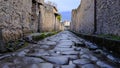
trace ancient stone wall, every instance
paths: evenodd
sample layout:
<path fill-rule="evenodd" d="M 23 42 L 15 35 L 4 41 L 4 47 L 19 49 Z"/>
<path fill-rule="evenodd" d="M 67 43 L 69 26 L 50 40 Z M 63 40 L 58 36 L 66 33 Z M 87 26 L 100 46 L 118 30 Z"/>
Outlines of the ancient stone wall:
<path fill-rule="evenodd" d="M 44 8 L 44 0 L 32 0 L 32 13 L 31 18 L 32 16 L 31 21 L 32 21 L 30 25 L 32 33 L 33 32 L 38 32 L 42 31 L 42 24 L 44 20 L 43 21 L 44 17 L 44 11 L 45 13 Z"/>
<path fill-rule="evenodd" d="M 96 0 L 96 19 L 97 33 L 100 34 L 106 34 L 119 35 L 120 37 L 120 0 Z"/>
<path fill-rule="evenodd" d="M 8 41 L 9 40 L 14 40 L 22 36 L 23 36 L 23 34 L 30 32 L 30 27 L 29 27 L 31 20 L 31 13 L 32 1 L 30 0 L 0 0 L 0 27 L 4 28 L 3 29 L 2 31 L 4 38 L 4 40 Z"/>
<path fill-rule="evenodd" d="M 52 10 L 53 10 L 53 7 L 49 5 L 45 5 L 45 9 L 44 16 L 45 17 L 43 25 L 43 31 L 53 31 L 54 29 L 55 17 L 55 16 Z"/>
<path fill-rule="evenodd" d="M 94 30 L 94 26 L 93 28 L 94 24 L 94 0 L 82 0 L 81 3 L 81 5 L 76 9 L 72 11 L 72 21 L 71 26 L 72 24 L 71 28 L 75 31 L 82 33 L 92 34 Z"/>
<path fill-rule="evenodd" d="M 54 11 L 54 6 L 47 4 L 45 4 L 45 8 L 44 11 L 45 9 L 44 16 L 44 21 L 42 25 L 42 31 L 46 32 L 47 31 L 58 31 L 62 29 L 58 28 L 61 26 L 60 22 L 57 18 L 57 15 Z"/>
<path fill-rule="evenodd" d="M 56 27 L 55 25 L 56 29 L 54 30 L 59 31 L 63 30 L 63 26 L 64 27 L 60 21 L 59 21 L 57 17 L 56 18 Z"/>
<path fill-rule="evenodd" d="M 2 30 L 3 36 L 5 41 L 15 40 L 26 35 L 27 34 L 33 32 L 37 32 L 41 30 L 42 29 L 41 24 L 43 23 L 44 15 L 43 16 L 44 12 L 44 0 L 19 0 L 21 1 L 17 0 L 1 0 L 0 3 L 0 27 L 4 28 Z"/>
<path fill-rule="evenodd" d="M 44 4 L 44 0 L 0 0 L 0 29 L 3 28 L 2 30 L 2 34 L 5 42 L 7 42 L 11 40 L 15 40 L 19 38 L 23 37 L 28 34 L 32 32 L 36 32 L 49 31 L 54 31 L 56 26 L 62 26 L 60 25 L 56 25 L 54 24 L 60 22 L 56 20 L 56 17 L 53 11 L 53 6 L 47 6 Z"/>
<path fill-rule="evenodd" d="M 76 10 L 75 8 L 72 12 L 72 17 L 71 30 L 81 33 L 90 34 L 96 33 L 97 34 L 103 34 L 118 35 L 120 36 L 120 0 L 82 0 L 80 5 Z"/>
<path fill-rule="evenodd" d="M 75 9 L 73 10 L 72 11 L 72 21 L 70 25 L 71 30 L 75 31 L 76 33 L 77 31 L 77 26 L 76 28 L 77 24 L 77 10 Z"/>
<path fill-rule="evenodd" d="M 32 31 L 35 32 L 37 32 L 38 28 L 37 24 L 38 26 L 38 21 L 39 9 L 38 3 L 34 0 L 32 0 L 32 5 L 31 9 L 32 11 L 31 18 L 31 22 L 30 26 Z"/>
<path fill-rule="evenodd" d="M 57 17 L 55 17 L 55 23 L 54 27 L 55 25 L 54 30 L 56 30 L 54 31 L 59 30 L 59 19 L 58 21 Z M 55 14 L 55 16 L 56 16 L 56 15 Z"/>

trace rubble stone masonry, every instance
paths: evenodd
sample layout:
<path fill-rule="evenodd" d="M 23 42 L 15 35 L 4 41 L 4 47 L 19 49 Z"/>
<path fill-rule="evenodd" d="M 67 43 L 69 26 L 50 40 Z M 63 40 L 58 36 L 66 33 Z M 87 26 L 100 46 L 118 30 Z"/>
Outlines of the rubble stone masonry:
<path fill-rule="evenodd" d="M 49 7 L 50 6 L 45 6 L 44 0 L 0 0 L 0 30 L 2 27 L 2 35 L 5 42 L 7 42 L 11 40 L 15 40 L 19 38 L 23 37 L 28 34 L 32 32 L 39 32 L 46 31 L 50 31 L 54 30 L 54 28 L 55 26 L 59 26 L 59 27 L 61 26 L 60 21 L 57 21 L 55 17 L 55 15 L 53 11 L 48 11 L 48 9 L 53 10 L 53 6 Z M 56 24 L 54 23 L 59 23 L 59 25 L 55 25 Z"/>
<path fill-rule="evenodd" d="M 82 0 L 81 3 L 81 4 L 78 8 L 73 10 L 72 13 L 72 21 L 71 26 L 72 30 L 83 33 L 89 33 L 89 34 L 93 33 L 94 27 L 93 28 L 94 24 L 94 0 Z"/>
<path fill-rule="evenodd" d="M 119 35 L 120 37 L 120 0 L 96 0 L 96 23 L 97 29 L 96 33 L 101 34 L 108 34 Z"/>
<path fill-rule="evenodd" d="M 72 17 L 71 30 L 81 33 L 90 34 L 107 34 L 116 35 L 120 36 L 120 0 L 81 0 L 81 2 L 80 6 L 76 9 L 75 8 L 72 12 Z"/>
<path fill-rule="evenodd" d="M 29 27 L 31 20 L 31 13 L 32 1 L 30 0 L 0 0 L 0 27 L 3 28 L 2 32 L 5 40 L 7 41 L 10 40 L 14 39 L 14 40 L 22 36 L 24 31 L 25 34 L 26 33 L 30 32 L 30 27 Z"/>

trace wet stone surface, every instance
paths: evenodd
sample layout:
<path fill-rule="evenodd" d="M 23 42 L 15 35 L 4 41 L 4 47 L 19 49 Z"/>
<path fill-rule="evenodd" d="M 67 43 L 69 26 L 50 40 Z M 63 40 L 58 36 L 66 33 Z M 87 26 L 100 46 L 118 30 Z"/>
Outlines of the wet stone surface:
<path fill-rule="evenodd" d="M 16 52 L 8 54 L 0 54 L 0 68 L 119 68 L 120 66 L 120 64 L 119 63 L 115 63 L 112 61 L 116 61 L 115 57 L 109 54 L 106 54 L 103 50 L 99 49 L 96 45 L 81 38 L 68 31 L 63 31 L 56 35 L 49 37 L 46 38 L 42 40 L 35 44 L 31 44 L 31 46 L 29 46 Z M 118 59 L 117 61 L 119 61 Z"/>

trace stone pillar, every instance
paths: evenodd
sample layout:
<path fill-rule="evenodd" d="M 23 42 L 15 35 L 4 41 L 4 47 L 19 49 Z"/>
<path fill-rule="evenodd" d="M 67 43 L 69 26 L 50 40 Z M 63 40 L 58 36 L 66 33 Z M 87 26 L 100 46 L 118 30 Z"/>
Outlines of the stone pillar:
<path fill-rule="evenodd" d="M 6 51 L 5 46 L 3 39 L 2 32 L 2 28 L 0 28 L 0 52 L 5 52 Z"/>

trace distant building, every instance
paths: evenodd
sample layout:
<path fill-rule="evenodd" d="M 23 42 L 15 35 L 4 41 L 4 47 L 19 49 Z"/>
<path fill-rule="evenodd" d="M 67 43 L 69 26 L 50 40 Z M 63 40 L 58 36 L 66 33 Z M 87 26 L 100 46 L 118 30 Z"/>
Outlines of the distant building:
<path fill-rule="evenodd" d="M 47 32 L 51 31 L 61 31 L 62 30 L 61 27 L 62 26 L 59 19 L 58 20 L 58 16 L 60 16 L 60 13 L 59 15 L 57 8 L 55 6 L 48 4 L 43 4 L 45 5 L 44 12 L 44 22 L 42 24 L 43 28 L 42 26 L 42 31 L 45 32 L 49 31 Z"/>
<path fill-rule="evenodd" d="M 64 30 L 69 30 L 70 28 L 70 21 L 65 21 L 63 22 L 64 26 Z"/>

